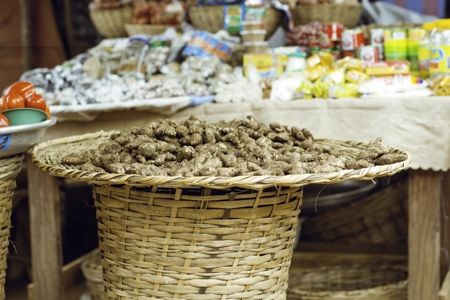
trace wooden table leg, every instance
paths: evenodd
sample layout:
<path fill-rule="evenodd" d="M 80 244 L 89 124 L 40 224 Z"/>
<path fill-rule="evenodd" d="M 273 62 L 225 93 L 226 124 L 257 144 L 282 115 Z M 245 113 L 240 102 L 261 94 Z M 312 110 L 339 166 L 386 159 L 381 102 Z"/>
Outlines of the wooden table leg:
<path fill-rule="evenodd" d="M 31 243 L 32 268 L 33 280 L 35 286 L 34 299 L 41 300 L 63 300 L 62 268 L 62 254 L 61 219 L 59 187 L 57 179 L 41 171 L 30 161 L 30 157 L 27 157 L 28 182 L 29 196 L 30 221 Z"/>
<path fill-rule="evenodd" d="M 409 180 L 409 233 L 408 239 L 409 257 L 408 300 L 437 300 L 440 286 L 440 185 L 441 173 L 431 171 L 411 170 Z"/>
<path fill-rule="evenodd" d="M 440 278 L 442 283 L 447 274 L 449 270 L 448 266 L 450 258 L 450 214 L 450 172 L 448 171 L 443 173 L 442 174 L 442 180 L 441 184 L 442 186 L 443 198 L 441 202 L 441 250 L 442 248 L 440 263 L 441 261 L 440 273 L 441 277 Z"/>

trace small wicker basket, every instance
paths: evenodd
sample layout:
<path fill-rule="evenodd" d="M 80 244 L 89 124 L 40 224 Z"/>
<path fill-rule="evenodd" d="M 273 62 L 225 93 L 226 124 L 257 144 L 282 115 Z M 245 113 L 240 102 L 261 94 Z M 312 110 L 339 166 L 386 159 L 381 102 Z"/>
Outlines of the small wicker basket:
<path fill-rule="evenodd" d="M 152 35 L 156 35 L 164 33 L 167 29 L 173 27 L 177 32 L 181 32 L 181 26 L 163 25 L 139 24 L 131 24 L 127 23 L 126 25 L 125 23 L 125 29 L 128 35 L 129 36 L 141 34 Z"/>
<path fill-rule="evenodd" d="M 189 9 L 188 14 L 190 20 L 196 29 L 203 30 L 211 33 L 215 33 L 220 30 L 224 30 L 224 7 L 220 5 L 215 6 L 193 6 Z M 267 32 L 265 38 L 266 40 L 270 38 L 276 30 L 280 24 L 282 17 L 282 13 L 276 9 L 270 8 L 266 10 L 264 18 L 265 25 Z"/>
<path fill-rule="evenodd" d="M 295 272 L 290 279 L 287 294 L 289 300 L 329 300 L 334 299 L 357 300 L 407 300 L 407 271 L 406 267 L 400 266 L 380 266 L 376 267 L 368 266 L 334 266 L 314 269 L 307 269 Z"/>
<path fill-rule="evenodd" d="M 5 300 L 5 293 L 4 289 L 6 280 L 7 258 L 8 253 L 9 239 L 11 223 L 12 201 L 16 185 L 15 180 L 20 171 L 24 157 L 22 154 L 16 156 L 0 158 L 0 300 Z"/>
<path fill-rule="evenodd" d="M 81 266 L 82 272 L 86 280 L 86 283 L 91 300 L 103 300 L 105 295 L 103 282 L 100 250 L 96 249 L 88 254 L 85 258 Z"/>
<path fill-rule="evenodd" d="M 307 24 L 313 21 L 318 21 L 322 23 L 326 23 L 337 22 L 342 24 L 348 28 L 353 28 L 357 25 L 363 10 L 361 4 L 319 4 L 315 5 L 305 5 L 291 9 L 292 20 L 293 20 L 295 26 Z"/>
<path fill-rule="evenodd" d="M 99 33 L 107 38 L 111 38 L 126 37 L 127 33 L 125 30 L 125 24 L 131 22 L 133 15 L 133 8 L 131 5 L 127 5 L 119 8 L 107 9 L 90 9 L 89 11 L 90 17 L 94 25 Z"/>

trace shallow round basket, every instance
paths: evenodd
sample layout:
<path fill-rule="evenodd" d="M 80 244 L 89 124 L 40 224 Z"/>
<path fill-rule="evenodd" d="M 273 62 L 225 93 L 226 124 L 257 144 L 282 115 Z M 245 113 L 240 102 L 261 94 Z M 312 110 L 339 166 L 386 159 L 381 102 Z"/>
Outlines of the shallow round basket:
<path fill-rule="evenodd" d="M 291 9 L 292 20 L 293 20 L 295 26 L 307 24 L 313 21 L 318 21 L 322 23 L 326 23 L 337 22 L 342 24 L 348 28 L 353 28 L 357 25 L 363 10 L 362 5 L 360 4 L 318 4 L 316 5 L 304 5 Z"/>
<path fill-rule="evenodd" d="M 131 22 L 133 15 L 133 8 L 131 5 L 127 5 L 120 8 L 108 9 L 101 9 L 89 10 L 89 14 L 92 21 L 94 25 L 99 33 L 107 38 L 111 38 L 126 37 L 127 33 L 124 25 Z"/>
<path fill-rule="evenodd" d="M 174 28 L 177 32 L 181 32 L 181 28 L 179 26 L 165 25 L 161 25 L 139 24 L 132 24 L 129 23 L 125 24 L 125 29 L 129 37 L 130 36 L 142 34 L 149 35 L 158 35 L 163 33 L 169 28 Z"/>
<path fill-rule="evenodd" d="M 87 255 L 83 261 L 81 265 L 82 272 L 85 278 L 88 291 L 91 300 L 104 300 L 104 291 L 102 271 L 101 260 L 101 256 L 98 248 Z"/>
<path fill-rule="evenodd" d="M 12 201 L 14 190 L 16 186 L 15 179 L 20 172 L 22 163 L 24 158 L 23 154 L 0 158 L 0 300 L 5 300 L 5 293 L 4 289 L 6 280 L 7 258 L 8 253 L 9 239 L 11 223 Z"/>
<path fill-rule="evenodd" d="M 339 182 L 351 179 L 371 179 L 375 177 L 392 175 L 410 166 L 410 155 L 400 150 L 394 150 L 406 156 L 404 161 L 394 164 L 358 170 L 349 170 L 324 174 L 309 174 L 278 176 L 193 177 L 145 176 L 133 174 L 116 174 L 85 171 L 80 166 L 63 164 L 63 158 L 70 153 L 77 155 L 97 148 L 102 143 L 109 140 L 112 132 L 100 132 L 48 141 L 35 146 L 31 152 L 32 161 L 41 169 L 52 175 L 93 183 L 94 195 L 99 231 L 99 246 L 102 256 L 103 278 L 106 293 L 105 300 L 131 299 L 136 295 L 146 298 L 199 300 L 204 299 L 262 299 L 285 300 L 293 247 L 295 240 L 304 186 L 311 183 Z M 330 140 L 316 140 L 316 142 L 331 145 L 343 154 L 354 157 L 366 144 L 358 142 Z"/>
<path fill-rule="evenodd" d="M 189 9 L 188 14 L 190 20 L 196 29 L 203 30 L 211 33 L 215 33 L 219 31 L 224 29 L 224 8 L 221 4 L 216 6 L 193 6 Z M 265 38 L 266 40 L 270 38 L 276 30 L 280 24 L 282 17 L 282 13 L 277 10 L 272 8 L 268 8 L 264 17 L 263 18 L 267 32 Z"/>
<path fill-rule="evenodd" d="M 407 300 L 407 278 L 408 276 L 406 268 L 402 266 L 380 266 L 376 267 L 366 266 L 336 266 L 334 267 L 326 267 L 315 269 L 307 269 L 299 271 L 291 275 L 287 294 L 289 300 L 329 300 L 334 299 L 357 300 Z"/>

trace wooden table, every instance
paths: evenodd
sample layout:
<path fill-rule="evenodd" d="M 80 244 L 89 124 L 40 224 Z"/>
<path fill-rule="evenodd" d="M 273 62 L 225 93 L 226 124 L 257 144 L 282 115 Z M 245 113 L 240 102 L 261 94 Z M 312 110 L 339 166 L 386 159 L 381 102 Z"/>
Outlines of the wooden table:
<path fill-rule="evenodd" d="M 266 123 L 278 122 L 291 126 L 297 126 L 310 129 L 316 137 L 340 138 L 367 141 L 379 136 L 383 137 L 384 143 L 411 152 L 413 165 L 409 180 L 409 285 L 408 292 L 409 300 L 437 300 L 442 274 L 447 273 L 447 264 L 441 252 L 441 245 L 448 248 L 448 238 L 443 233 L 447 234 L 450 230 L 441 213 L 441 208 L 450 209 L 450 177 L 446 171 L 450 165 L 450 98 L 436 97 L 427 99 L 381 99 L 369 100 L 353 99 L 282 102 L 265 101 L 253 104 L 244 103 L 232 104 L 210 104 L 184 109 L 170 117 L 178 121 L 185 119 L 190 115 L 196 115 L 208 121 L 217 121 L 224 119 L 244 118 L 249 114 Z M 28 162 L 28 170 L 33 274 L 36 299 L 63 300 L 61 269 L 62 265 L 60 202 L 58 188 L 58 179 L 41 172 L 33 165 Z M 153 112 L 128 110 L 100 113 L 95 120 L 89 122 L 71 121 L 60 122 L 56 126 L 49 128 L 43 140 L 51 139 L 101 130 L 128 128 L 166 117 Z M 419 127 L 407 127 L 408 122 L 417 123 Z M 434 145 L 433 139 L 442 140 L 442 144 Z M 443 164 L 441 169 L 432 164 Z M 441 192 L 446 195 L 442 200 Z M 436 118 L 436 122 L 428 121 Z"/>

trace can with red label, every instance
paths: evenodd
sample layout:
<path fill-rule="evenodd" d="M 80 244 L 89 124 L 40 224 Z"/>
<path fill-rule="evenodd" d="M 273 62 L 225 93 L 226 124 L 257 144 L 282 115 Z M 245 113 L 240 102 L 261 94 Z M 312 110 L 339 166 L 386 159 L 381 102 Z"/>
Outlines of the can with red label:
<path fill-rule="evenodd" d="M 346 50 L 342 52 L 342 56 L 345 57 L 350 57 L 357 58 L 357 54 L 356 52 L 358 51 L 354 50 Z"/>
<path fill-rule="evenodd" d="M 379 59 L 382 60 L 383 60 L 384 54 L 384 29 L 380 28 L 375 28 L 377 29 L 372 29 L 370 33 L 370 45 L 377 47 L 379 51 Z"/>
<path fill-rule="evenodd" d="M 372 64 L 380 61 L 379 48 L 375 46 L 364 46 L 358 49 L 358 58 L 363 62 L 367 64 Z"/>
<path fill-rule="evenodd" d="M 342 32 L 342 37 L 341 41 L 342 49 L 345 51 L 355 50 L 360 47 L 365 45 L 364 44 L 364 35 L 362 31 L 358 30 L 346 30 Z"/>
<path fill-rule="evenodd" d="M 324 24 L 322 26 L 322 31 L 330 40 L 335 41 L 340 40 L 342 36 L 342 32 L 344 31 L 344 25 L 336 22 L 332 22 L 334 23 L 330 23 Z"/>

